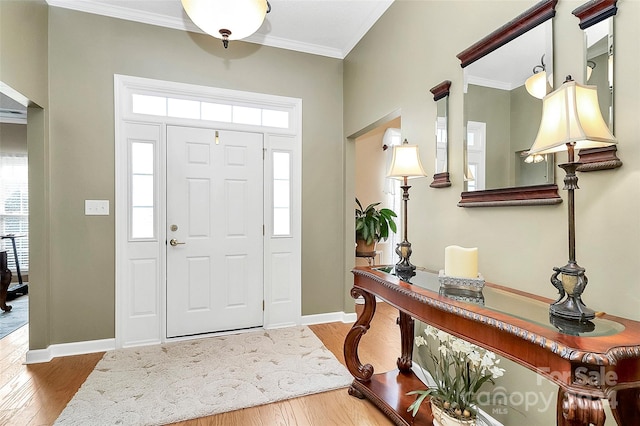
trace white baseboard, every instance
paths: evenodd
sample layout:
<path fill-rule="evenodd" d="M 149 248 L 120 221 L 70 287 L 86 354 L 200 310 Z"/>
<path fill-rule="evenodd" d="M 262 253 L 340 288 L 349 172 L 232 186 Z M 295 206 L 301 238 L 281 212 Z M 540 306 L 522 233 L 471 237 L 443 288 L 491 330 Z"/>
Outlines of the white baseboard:
<path fill-rule="evenodd" d="M 302 317 L 302 325 L 309 325 L 327 323 L 332 322 L 336 322 L 351 323 L 356 321 L 357 317 L 356 313 L 335 312 L 331 313 L 319 314 L 311 315 L 307 315 Z"/>
<path fill-rule="evenodd" d="M 26 364 L 31 364 L 47 362 L 51 361 L 55 357 L 79 355 L 98 352 L 102 352 L 115 349 L 115 339 L 105 339 L 101 340 L 78 342 L 52 345 L 45 349 L 37 350 L 29 350 L 26 355 Z"/>
<path fill-rule="evenodd" d="M 52 345 L 45 349 L 33 350 L 29 350 L 26 355 L 26 364 L 31 364 L 48 362 L 57 357 L 79 355 L 91 353 L 108 351 L 115 349 L 115 339 L 94 340 L 96 341 L 77 342 Z M 354 323 L 357 318 L 357 313 L 334 312 L 330 313 L 302 316 L 301 321 L 302 325 L 309 325 L 333 322 Z M 294 324 L 288 324 L 269 328 L 279 328 L 285 326 L 290 326 Z M 232 332 L 237 334 L 237 331 Z"/>

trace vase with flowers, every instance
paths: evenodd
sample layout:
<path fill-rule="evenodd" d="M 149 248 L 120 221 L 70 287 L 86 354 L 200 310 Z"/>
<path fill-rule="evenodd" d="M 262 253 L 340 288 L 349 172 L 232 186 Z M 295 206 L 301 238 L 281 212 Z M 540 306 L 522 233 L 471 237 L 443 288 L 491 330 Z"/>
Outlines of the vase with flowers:
<path fill-rule="evenodd" d="M 435 424 L 444 426 L 457 425 L 471 426 L 476 424 L 477 416 L 477 400 L 480 389 L 486 382 L 494 383 L 494 379 L 503 376 L 505 369 L 498 367 L 499 361 L 494 353 L 446 333 L 431 326 L 427 325 L 424 331 L 424 336 L 420 335 L 415 338 L 416 347 L 426 347 L 430 360 L 423 369 L 427 371 L 436 385 L 426 389 L 410 391 L 407 395 L 417 395 L 416 400 L 407 408 L 415 416 L 424 400 L 429 397 Z"/>

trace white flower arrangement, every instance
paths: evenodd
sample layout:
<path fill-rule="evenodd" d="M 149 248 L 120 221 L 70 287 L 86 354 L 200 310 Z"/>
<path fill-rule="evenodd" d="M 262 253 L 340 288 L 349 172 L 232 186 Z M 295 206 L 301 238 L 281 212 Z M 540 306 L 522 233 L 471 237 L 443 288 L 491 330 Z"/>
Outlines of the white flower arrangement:
<path fill-rule="evenodd" d="M 495 353 L 453 336 L 432 326 L 427 325 L 424 331 L 426 338 L 420 335 L 415 337 L 415 343 L 417 347 L 427 346 L 432 365 L 427 365 L 426 370 L 436 383 L 435 387 L 422 390 L 411 391 L 407 395 L 419 395 L 408 409 L 415 416 L 426 397 L 430 396 L 432 401 L 452 417 L 462 420 L 476 419 L 477 415 L 477 395 L 482 385 L 487 382 L 495 384 L 494 379 L 502 376 L 506 370 L 498 366 L 500 360 L 496 358 Z M 438 345 L 435 353 L 429 345 L 427 339 L 433 340 Z"/>

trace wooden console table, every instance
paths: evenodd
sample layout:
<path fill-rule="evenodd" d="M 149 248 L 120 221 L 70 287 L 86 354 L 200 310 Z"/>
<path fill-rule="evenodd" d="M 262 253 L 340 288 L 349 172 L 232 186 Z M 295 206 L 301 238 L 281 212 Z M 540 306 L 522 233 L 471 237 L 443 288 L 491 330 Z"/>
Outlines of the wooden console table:
<path fill-rule="evenodd" d="M 577 329 L 570 324 L 552 323 L 548 315 L 549 299 L 488 283 L 483 290 L 482 299 L 441 294 L 437 274 L 420 268 L 408 283 L 387 272 L 391 268 L 358 267 L 353 270 L 355 277 L 352 297 L 363 297 L 365 302 L 363 311 L 345 338 L 344 353 L 347 367 L 355 379 L 349 390 L 351 395 L 370 400 L 398 425 L 432 425 L 432 419 L 429 404 L 423 404 L 415 420 L 406 410 L 415 398 L 405 395 L 409 391 L 426 387 L 411 370 L 414 341 L 414 318 L 468 341 L 493 351 L 547 378 L 559 386 L 557 405 L 557 424 L 564 426 L 590 425 L 603 426 L 605 418 L 602 400 L 608 400 L 617 424 L 622 426 L 637 425 L 640 418 L 640 323 L 606 314 Z M 362 364 L 358 355 L 358 343 L 368 329 L 375 313 L 376 295 L 399 310 L 399 324 L 401 336 L 401 354 L 397 362 L 398 369 L 375 375 L 371 364 Z"/>

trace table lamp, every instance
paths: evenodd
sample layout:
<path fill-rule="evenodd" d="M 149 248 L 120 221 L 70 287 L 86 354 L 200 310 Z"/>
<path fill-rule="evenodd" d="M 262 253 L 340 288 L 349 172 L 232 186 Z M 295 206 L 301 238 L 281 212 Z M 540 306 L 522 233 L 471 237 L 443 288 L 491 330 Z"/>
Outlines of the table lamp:
<path fill-rule="evenodd" d="M 397 145 L 393 147 L 393 154 L 390 168 L 387 177 L 402 180 L 403 200 L 403 241 L 396 246 L 396 253 L 401 257 L 395 268 L 397 275 L 404 279 L 408 279 L 415 274 L 415 266 L 410 263 L 410 257 L 412 253 L 411 244 L 408 240 L 407 236 L 408 232 L 407 219 L 407 203 L 409 199 L 409 190 L 408 179 L 417 178 L 427 176 L 420 161 L 418 145 L 409 145 L 406 138 L 401 145 Z"/>
<path fill-rule="evenodd" d="M 607 126 L 601 114 L 597 96 L 597 87 L 578 84 L 569 75 L 560 88 L 544 97 L 541 124 L 537 135 L 529 154 L 541 154 L 568 151 L 568 162 L 559 165 L 566 173 L 564 180 L 564 189 L 568 191 L 568 217 L 569 261 L 564 267 L 553 267 L 554 272 L 551 277 L 551 282 L 559 292 L 559 298 L 549 306 L 551 316 L 584 322 L 594 318 L 596 313 L 582 302 L 581 296 L 588 282 L 584 269 L 578 265 L 575 259 L 575 223 L 574 190 L 578 188 L 576 170 L 581 163 L 574 161 L 574 150 L 579 149 L 609 146 L 618 142 Z"/>

